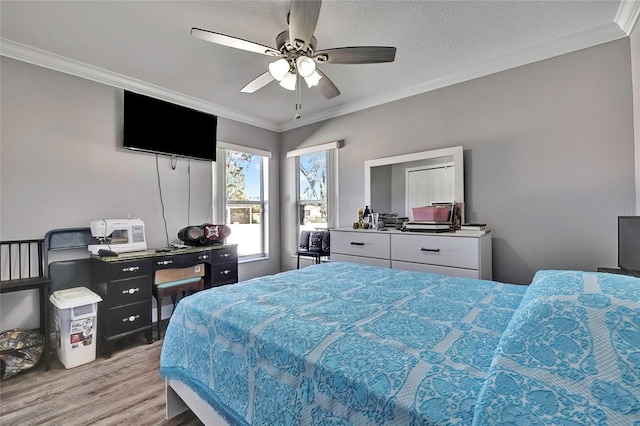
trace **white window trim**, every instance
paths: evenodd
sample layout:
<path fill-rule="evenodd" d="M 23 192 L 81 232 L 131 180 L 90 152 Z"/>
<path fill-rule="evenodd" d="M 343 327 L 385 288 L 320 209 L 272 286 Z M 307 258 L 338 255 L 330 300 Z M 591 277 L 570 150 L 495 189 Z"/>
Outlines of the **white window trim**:
<path fill-rule="evenodd" d="M 226 168 L 225 161 L 217 161 L 212 163 L 212 170 L 213 213 L 212 217 L 215 224 L 224 224 L 226 217 L 226 190 L 225 186 L 226 172 Z M 258 254 L 239 257 L 239 263 L 251 261 L 269 259 L 269 202 L 268 180 L 269 178 L 269 161 L 263 161 L 262 166 L 262 177 L 261 202 L 263 210 L 263 222 L 262 235 L 263 242 L 262 253 Z M 230 150 L 248 153 L 258 155 L 268 159 L 272 158 L 272 153 L 266 150 L 234 144 L 222 141 L 217 141 L 217 151 L 216 155 L 218 159 L 226 159 L 225 150 Z"/>
<path fill-rule="evenodd" d="M 287 152 L 286 156 L 289 160 L 288 167 L 292 175 L 288 180 L 289 184 L 288 192 L 292 194 L 289 211 L 290 216 L 293 220 L 296 226 L 296 231 L 292 232 L 287 245 L 292 256 L 297 252 L 298 239 L 299 235 L 298 229 L 299 223 L 298 210 L 301 200 L 299 200 L 299 156 L 305 154 L 322 151 L 327 151 L 327 225 L 330 229 L 338 226 L 339 196 L 338 171 L 338 152 L 344 141 L 337 141 L 298 149 Z"/>
<path fill-rule="evenodd" d="M 322 151 L 327 151 L 333 149 L 340 149 L 342 141 L 335 141 L 327 143 L 313 146 L 311 146 L 302 148 L 290 151 L 287 152 L 286 157 L 289 158 L 294 157 L 298 157 L 304 154 Z"/>
<path fill-rule="evenodd" d="M 259 155 L 263 157 L 272 158 L 272 153 L 269 151 L 251 147 L 244 146 L 222 141 L 217 141 L 217 148 L 226 149 L 230 150 L 243 152 L 251 154 Z"/>

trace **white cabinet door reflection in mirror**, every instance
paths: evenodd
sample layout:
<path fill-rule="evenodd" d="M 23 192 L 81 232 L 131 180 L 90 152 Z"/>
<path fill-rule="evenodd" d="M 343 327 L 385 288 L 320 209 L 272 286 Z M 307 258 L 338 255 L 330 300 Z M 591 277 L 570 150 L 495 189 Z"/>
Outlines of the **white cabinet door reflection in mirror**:
<path fill-rule="evenodd" d="M 378 212 L 396 213 L 403 217 L 411 217 L 411 207 L 429 205 L 434 202 L 449 202 L 464 203 L 464 177 L 463 146 L 454 147 L 408 154 L 365 161 L 365 203 Z"/>
<path fill-rule="evenodd" d="M 453 202 L 455 197 L 454 190 L 454 172 L 453 161 L 446 161 L 440 165 L 407 168 L 405 180 L 406 191 L 405 200 L 405 210 L 411 220 L 415 220 L 412 214 L 412 207 L 418 207 L 432 205 L 432 203 L 438 203 Z"/>

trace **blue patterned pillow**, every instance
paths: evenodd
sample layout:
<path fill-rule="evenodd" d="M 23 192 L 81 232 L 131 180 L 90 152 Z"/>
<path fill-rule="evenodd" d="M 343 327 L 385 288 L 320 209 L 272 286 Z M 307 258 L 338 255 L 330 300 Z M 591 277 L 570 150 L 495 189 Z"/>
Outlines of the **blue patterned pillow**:
<path fill-rule="evenodd" d="M 515 423 L 530 424 L 557 424 L 640 425 L 640 279 L 625 276 L 574 271 L 540 271 L 535 276 L 519 307 L 502 336 L 475 408 L 474 425 Z"/>

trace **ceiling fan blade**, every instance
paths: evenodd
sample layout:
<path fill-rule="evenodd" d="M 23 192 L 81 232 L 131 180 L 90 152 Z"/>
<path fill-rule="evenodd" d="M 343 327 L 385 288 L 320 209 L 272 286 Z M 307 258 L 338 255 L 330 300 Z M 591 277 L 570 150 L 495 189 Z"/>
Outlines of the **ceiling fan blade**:
<path fill-rule="evenodd" d="M 342 64 L 361 64 L 378 63 L 393 62 L 395 58 L 396 48 L 394 47 L 366 46 L 360 47 L 347 47 L 328 49 L 316 52 L 314 59 L 319 62 L 323 63 Z"/>
<path fill-rule="evenodd" d="M 333 82 L 329 79 L 325 73 L 316 68 L 316 70 L 322 77 L 314 88 L 315 88 L 327 99 L 331 99 L 341 94 L 340 92 Z"/>
<path fill-rule="evenodd" d="M 321 0 L 292 0 L 289 15 L 289 32 L 291 44 L 299 50 L 306 50 L 311 41 L 315 30 L 319 15 L 321 6 Z"/>
<path fill-rule="evenodd" d="M 265 86 L 273 80 L 274 80 L 269 71 L 267 71 L 260 75 L 246 85 L 241 90 L 242 93 L 252 93 L 260 89 Z"/>
<path fill-rule="evenodd" d="M 273 48 L 249 41 L 244 40 L 239 38 L 226 35 L 196 28 L 191 28 L 191 35 L 206 41 L 234 48 L 270 56 L 279 56 L 280 52 Z"/>

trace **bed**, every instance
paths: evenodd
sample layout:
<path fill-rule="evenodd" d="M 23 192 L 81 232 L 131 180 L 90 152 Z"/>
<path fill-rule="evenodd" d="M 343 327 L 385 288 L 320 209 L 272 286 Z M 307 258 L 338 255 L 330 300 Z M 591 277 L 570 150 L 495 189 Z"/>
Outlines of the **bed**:
<path fill-rule="evenodd" d="M 599 424 L 640 426 L 640 279 L 619 275 L 573 271 L 538 271 L 529 286 L 525 286 L 337 262 L 331 262 L 200 292 L 181 301 L 172 315 L 162 348 L 160 373 L 167 381 L 167 417 L 189 407 L 207 424 L 270 425 L 370 425 Z"/>

